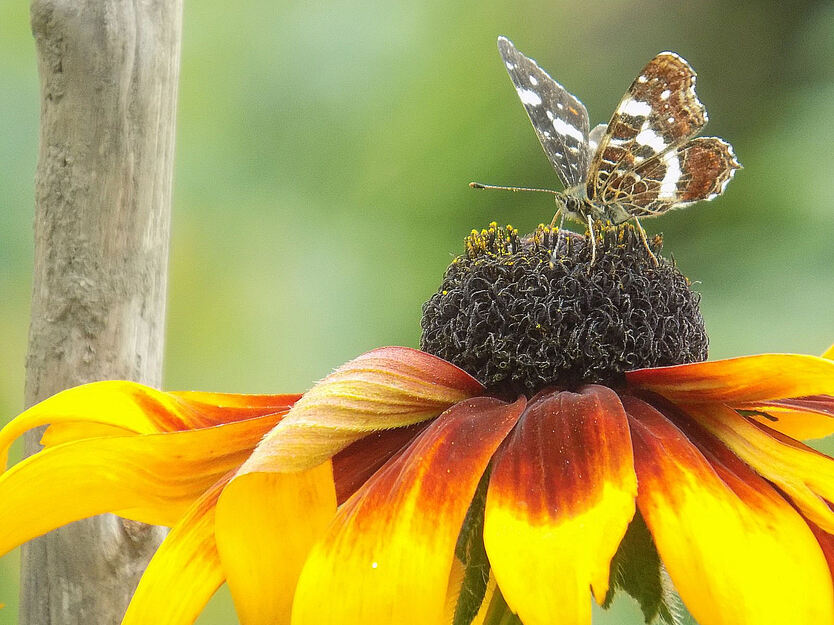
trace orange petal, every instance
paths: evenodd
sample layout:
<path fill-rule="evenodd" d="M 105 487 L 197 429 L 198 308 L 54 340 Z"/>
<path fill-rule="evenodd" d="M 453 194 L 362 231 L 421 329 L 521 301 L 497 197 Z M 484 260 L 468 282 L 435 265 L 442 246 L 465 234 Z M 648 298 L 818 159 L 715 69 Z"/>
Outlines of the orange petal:
<path fill-rule="evenodd" d="M 216 514 L 216 540 L 228 584 L 233 597 L 241 625 L 281 625 L 289 623 L 294 591 L 299 574 L 311 547 L 325 532 L 336 511 L 336 500 L 331 468 L 329 461 L 313 469 L 299 473 L 276 473 L 263 466 L 256 472 L 239 472 L 224 491 L 219 501 Z"/>
<path fill-rule="evenodd" d="M 189 625 L 194 622 L 211 597 L 225 580 L 215 544 L 214 531 L 215 506 L 219 495 L 231 476 L 230 472 L 197 499 L 182 519 L 167 536 L 155 554 L 141 578 L 121 625 Z"/>
<path fill-rule="evenodd" d="M 154 524 L 174 525 L 193 501 L 224 474 L 242 463 L 256 443 L 280 417 L 268 416 L 216 427 L 181 432 L 89 439 L 49 448 L 27 458 L 0 476 L 0 497 L 5 513 L 0 516 L 0 554 L 28 540 L 69 522 L 105 512 L 130 511 L 130 518 Z"/>
<path fill-rule="evenodd" d="M 496 580 L 510 609 L 527 625 L 576 625 L 591 622 L 590 587 L 601 604 L 608 590 L 610 563 L 634 513 L 637 487 L 627 418 L 617 394 L 603 386 L 586 386 L 579 394 L 568 392 L 552 393 L 531 402 L 518 424 L 497 455 L 490 480 L 485 513 L 484 542 Z"/>
<path fill-rule="evenodd" d="M 348 623 L 379 623 L 403 625 L 438 624 L 443 614 L 456 541 L 472 497 L 494 451 L 516 422 L 526 403 L 523 398 L 512 404 L 489 398 L 479 397 L 456 404 L 435 421 L 414 441 L 406 452 L 387 464 L 341 507 L 325 539 L 312 550 L 299 581 L 293 611 L 292 625 L 342 625 Z"/>
<path fill-rule="evenodd" d="M 287 415 L 283 423 L 267 436 L 257 450 L 253 462 L 266 462 L 275 470 L 300 471 L 319 465 L 355 441 L 374 431 L 409 426 L 435 417 L 452 405 L 483 391 L 482 385 L 462 370 L 439 358 L 417 350 L 400 347 L 388 347 L 371 351 L 345 364 L 308 391 Z"/>
<path fill-rule="evenodd" d="M 355 442 L 334 456 L 332 460 L 335 486 L 339 505 L 343 503 L 392 457 L 403 451 L 414 438 L 428 426 L 426 422 L 406 427 L 375 432 Z"/>
<path fill-rule="evenodd" d="M 42 443 L 52 445 L 89 437 L 122 435 L 130 432 L 144 434 L 201 428 L 273 413 L 285 413 L 297 399 L 299 395 L 228 395 L 213 393 L 165 393 L 137 383 L 124 381 L 102 381 L 67 389 L 31 407 L 0 430 L 0 467 L 5 467 L 8 448 L 15 439 L 30 429 L 51 423 Z"/>
<path fill-rule="evenodd" d="M 744 418 L 733 410 L 721 405 L 690 405 L 685 408 L 686 413 L 695 419 L 739 457 L 765 478 L 779 487 L 808 518 L 828 532 L 834 532 L 834 514 L 827 502 L 834 502 L 834 460 L 790 438 Z"/>
<path fill-rule="evenodd" d="M 636 370 L 626 373 L 626 381 L 633 387 L 654 391 L 675 402 L 720 402 L 735 404 L 813 395 L 834 395 L 834 361 L 814 356 L 793 354 L 764 354 L 751 356 L 683 365 Z"/>
<path fill-rule="evenodd" d="M 638 506 L 650 529 L 662 559 L 678 591 L 695 619 L 702 625 L 773 625 L 787 623 L 834 623 L 834 595 L 825 559 L 810 530 L 793 508 L 760 479 L 755 483 L 744 480 L 722 467 L 720 475 L 699 450 L 665 417 L 649 405 L 637 399 L 624 397 L 623 401 L 630 418 L 639 486 Z"/>
<path fill-rule="evenodd" d="M 754 411 L 749 416 L 753 419 L 792 438 L 799 440 L 822 438 L 834 433 L 834 397 L 823 395 L 811 396 L 735 405 L 733 407 L 741 410 Z"/>

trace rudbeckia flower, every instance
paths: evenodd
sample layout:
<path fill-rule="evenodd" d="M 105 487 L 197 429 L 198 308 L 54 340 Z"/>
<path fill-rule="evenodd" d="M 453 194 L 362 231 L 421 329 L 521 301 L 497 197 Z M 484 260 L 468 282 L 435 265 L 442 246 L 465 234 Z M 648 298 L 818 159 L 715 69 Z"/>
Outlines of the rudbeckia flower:
<path fill-rule="evenodd" d="M 648 621 L 675 622 L 675 591 L 700 625 L 834 623 L 834 511 L 834 461 L 798 441 L 834 433 L 834 348 L 822 356 L 767 354 L 709 362 L 697 295 L 675 267 L 661 257 L 657 266 L 629 226 L 598 231 L 595 263 L 582 236 L 556 235 L 543 226 L 527 239 L 495 226 L 468 237 L 466 254 L 453 261 L 439 290 L 424 307 L 421 350 L 394 346 L 373 350 L 341 366 L 303 395 L 256 396 L 159 391 L 131 382 L 105 381 L 69 389 L 27 410 L 0 431 L 0 452 L 25 430 L 48 423 L 41 451 L 13 466 L 0 477 L 0 553 L 70 521 L 104 512 L 173 528 L 152 560 L 130 604 L 123 623 L 180 625 L 193 622 L 217 587 L 227 582 L 243 625 L 446 624 L 521 622 L 525 625 L 585 625 L 591 623 L 591 597 L 606 606 L 618 590 L 636 597 Z"/>

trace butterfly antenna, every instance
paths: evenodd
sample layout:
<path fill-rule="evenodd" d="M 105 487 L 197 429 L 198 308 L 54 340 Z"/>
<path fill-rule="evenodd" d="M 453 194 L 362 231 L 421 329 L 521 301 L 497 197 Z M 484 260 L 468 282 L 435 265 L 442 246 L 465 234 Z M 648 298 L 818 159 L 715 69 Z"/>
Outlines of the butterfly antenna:
<path fill-rule="evenodd" d="M 476 182 L 470 182 L 469 186 L 474 189 L 483 189 L 504 190 L 516 192 L 522 191 L 543 192 L 558 195 L 561 193 L 555 190 L 539 188 L 519 187 L 505 186 L 489 185 Z"/>

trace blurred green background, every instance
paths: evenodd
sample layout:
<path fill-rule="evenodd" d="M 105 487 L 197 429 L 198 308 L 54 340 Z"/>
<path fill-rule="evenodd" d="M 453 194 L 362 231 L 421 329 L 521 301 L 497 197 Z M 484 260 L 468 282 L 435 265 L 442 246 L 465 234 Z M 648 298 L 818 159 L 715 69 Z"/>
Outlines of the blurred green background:
<path fill-rule="evenodd" d="M 830 158 L 834 134 L 834 2 L 773 1 L 704 2 L 428 1 L 226 2 L 186 2 L 179 108 L 165 388 L 247 392 L 303 391 L 337 365 L 369 349 L 386 344 L 418 345 L 421 304 L 431 295 L 469 230 L 495 220 L 527 230 L 552 217 L 553 201 L 545 195 L 471 191 L 468 181 L 551 187 L 559 184 L 540 148 L 496 51 L 496 35 L 507 35 L 587 105 L 593 124 L 606 120 L 638 71 L 657 52 L 670 48 L 687 58 L 699 73 L 698 92 L 712 119 L 706 132 L 731 140 L 744 167 L 721 199 L 643 222 L 649 233 L 663 232 L 666 248 L 701 291 L 713 358 L 767 351 L 820 352 L 834 340 L 834 170 Z M 0 0 L 0 415 L 0 425 L 21 410 L 32 262 L 32 214 L 39 103 L 35 53 L 25 2 Z M 17 621 L 16 553 L 0 560 L 0 624 Z M 237 623 L 226 593 L 220 593 L 200 620 L 201 625 Z M 641 622 L 627 599 L 595 622 L 613 625 Z"/>

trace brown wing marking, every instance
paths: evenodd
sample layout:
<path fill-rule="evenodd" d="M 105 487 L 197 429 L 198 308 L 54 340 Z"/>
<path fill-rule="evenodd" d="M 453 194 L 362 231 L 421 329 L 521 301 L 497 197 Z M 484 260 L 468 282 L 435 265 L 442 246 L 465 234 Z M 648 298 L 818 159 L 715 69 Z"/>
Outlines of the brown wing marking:
<path fill-rule="evenodd" d="M 639 217 L 659 215 L 675 207 L 681 207 L 702 200 L 712 200 L 723 192 L 736 170 L 740 168 L 730 144 L 716 136 L 692 139 L 682 146 L 644 164 L 614 181 L 608 190 L 612 200 L 621 206 L 629 215 Z"/>
<path fill-rule="evenodd" d="M 707 122 L 706 110 L 695 94 L 695 72 L 683 58 L 671 52 L 664 52 L 659 54 L 646 65 L 632 84 L 615 111 L 590 166 L 587 187 L 588 198 L 604 204 L 614 201 L 620 187 L 630 185 L 629 181 L 621 179 L 645 162 L 654 159 L 681 144 L 699 132 Z"/>

